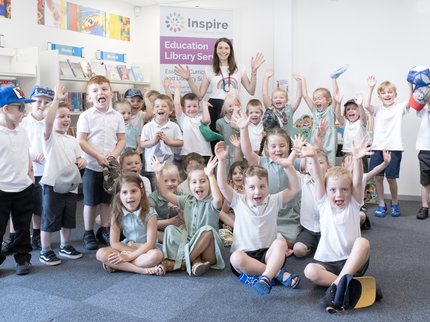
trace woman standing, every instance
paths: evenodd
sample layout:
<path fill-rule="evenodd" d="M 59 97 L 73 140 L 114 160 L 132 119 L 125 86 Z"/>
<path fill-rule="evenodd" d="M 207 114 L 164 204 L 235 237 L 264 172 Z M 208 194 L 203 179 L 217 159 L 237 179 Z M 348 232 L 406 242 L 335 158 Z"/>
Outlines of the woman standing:
<path fill-rule="evenodd" d="M 207 67 L 202 82 L 199 89 L 190 75 L 190 71 L 188 66 L 184 67 L 180 65 L 175 66 L 175 74 L 185 79 L 188 83 L 192 92 L 198 96 L 200 100 L 205 96 L 210 86 L 212 90 L 209 101 L 212 106 L 209 110 L 211 118 L 211 122 L 210 126 L 212 130 L 216 131 L 215 124 L 219 117 L 225 96 L 231 93 L 239 93 L 242 84 L 250 95 L 254 95 L 256 86 L 256 77 L 258 68 L 264 63 L 264 56 L 260 53 L 251 58 L 251 80 L 247 75 L 243 69 L 238 67 L 236 63 L 232 42 L 227 38 L 220 38 L 215 42 L 212 64 L 212 68 Z"/>

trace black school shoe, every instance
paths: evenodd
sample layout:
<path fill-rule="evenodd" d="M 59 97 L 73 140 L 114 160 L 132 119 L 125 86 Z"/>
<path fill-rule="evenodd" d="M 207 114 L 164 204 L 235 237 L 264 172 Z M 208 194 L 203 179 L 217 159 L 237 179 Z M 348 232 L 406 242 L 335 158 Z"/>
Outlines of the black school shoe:
<path fill-rule="evenodd" d="M 85 249 L 90 250 L 97 250 L 98 248 L 98 244 L 95 236 L 93 231 L 86 231 L 83 236 L 83 244 Z"/>
<path fill-rule="evenodd" d="M 17 264 L 16 269 L 16 274 L 19 275 L 28 275 L 26 274 L 30 273 L 31 269 L 32 266 L 30 262 L 26 261 L 25 262 L 21 264 L 19 263 Z"/>
<path fill-rule="evenodd" d="M 425 218 L 429 218 L 428 217 L 429 208 L 423 207 L 421 207 L 418 212 L 416 218 L 422 220 L 427 219 Z"/>
<path fill-rule="evenodd" d="M 110 232 L 108 227 L 104 227 L 102 226 L 97 230 L 96 237 L 98 242 L 108 246 L 110 246 Z"/>
<path fill-rule="evenodd" d="M 336 284 L 332 284 L 326 291 L 325 295 L 324 296 L 320 301 L 320 305 L 328 312 L 330 312 L 330 308 L 333 308 L 334 306 L 334 300 L 336 293 L 337 289 L 337 285 Z"/>
<path fill-rule="evenodd" d="M 2 242 L 1 253 L 6 256 L 7 256 L 13 253 L 14 251 L 13 246 L 14 242 L 14 238 L 13 237 L 9 237 L 9 238 L 5 240 Z"/>

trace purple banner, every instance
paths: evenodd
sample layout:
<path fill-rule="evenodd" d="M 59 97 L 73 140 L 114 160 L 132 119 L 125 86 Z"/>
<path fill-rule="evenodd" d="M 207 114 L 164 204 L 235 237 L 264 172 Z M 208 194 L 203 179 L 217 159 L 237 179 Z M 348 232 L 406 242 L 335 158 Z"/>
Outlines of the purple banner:
<path fill-rule="evenodd" d="M 183 37 L 172 37 L 160 36 L 160 64 L 170 64 L 174 65 L 178 64 L 191 65 L 211 65 L 214 47 L 217 38 L 205 38 Z"/>

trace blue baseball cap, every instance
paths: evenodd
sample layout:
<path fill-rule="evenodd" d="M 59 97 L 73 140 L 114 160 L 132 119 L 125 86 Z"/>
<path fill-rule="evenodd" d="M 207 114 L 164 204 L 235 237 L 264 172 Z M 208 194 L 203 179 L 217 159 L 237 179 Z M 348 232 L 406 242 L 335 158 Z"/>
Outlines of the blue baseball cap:
<path fill-rule="evenodd" d="M 46 97 L 52 100 L 54 99 L 55 93 L 53 90 L 47 87 L 44 88 L 37 85 L 33 88 L 31 95 L 30 94 L 30 98 L 44 96 L 42 97 Z"/>
<path fill-rule="evenodd" d="M 7 85 L 9 86 L 0 87 L 0 108 L 1 108 L 6 105 L 8 105 L 14 103 L 31 103 L 35 101 L 36 100 L 28 99 L 26 98 L 24 93 L 20 87 L 16 87 L 12 85 Z"/>
<path fill-rule="evenodd" d="M 143 95 L 142 93 L 139 89 L 133 88 L 131 88 L 126 91 L 124 96 L 126 97 L 124 98 L 129 98 L 137 96 L 143 99 Z"/>

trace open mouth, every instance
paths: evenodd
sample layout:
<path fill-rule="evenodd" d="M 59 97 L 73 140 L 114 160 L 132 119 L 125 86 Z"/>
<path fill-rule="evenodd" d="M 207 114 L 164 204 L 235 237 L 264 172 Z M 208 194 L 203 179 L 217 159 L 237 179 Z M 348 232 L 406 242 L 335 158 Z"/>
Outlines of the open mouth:
<path fill-rule="evenodd" d="M 106 102 L 106 98 L 104 97 L 100 97 L 99 99 L 98 97 L 98 101 L 97 99 L 98 103 L 101 103 L 102 104 Z"/>
<path fill-rule="evenodd" d="M 344 201 L 342 200 L 335 200 L 335 205 L 338 207 L 342 207 L 344 203 Z"/>
<path fill-rule="evenodd" d="M 199 189 L 200 190 L 195 190 L 195 194 L 198 199 L 200 199 L 204 197 L 204 191 Z"/>

